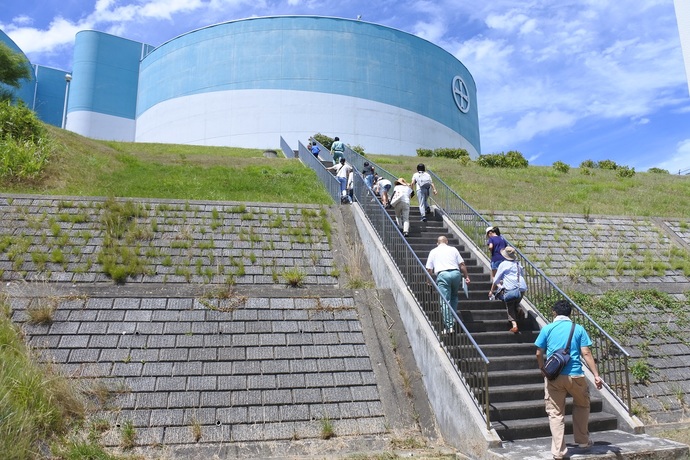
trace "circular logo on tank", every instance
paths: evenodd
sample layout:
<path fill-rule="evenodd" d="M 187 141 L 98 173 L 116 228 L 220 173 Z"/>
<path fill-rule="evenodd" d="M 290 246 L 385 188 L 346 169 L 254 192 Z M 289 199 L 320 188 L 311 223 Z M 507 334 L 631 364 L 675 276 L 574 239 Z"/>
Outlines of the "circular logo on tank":
<path fill-rule="evenodd" d="M 453 97 L 456 105 L 460 111 L 464 113 L 468 113 L 470 106 L 470 98 L 468 90 L 466 84 L 460 76 L 455 76 L 452 83 L 452 87 Z"/>

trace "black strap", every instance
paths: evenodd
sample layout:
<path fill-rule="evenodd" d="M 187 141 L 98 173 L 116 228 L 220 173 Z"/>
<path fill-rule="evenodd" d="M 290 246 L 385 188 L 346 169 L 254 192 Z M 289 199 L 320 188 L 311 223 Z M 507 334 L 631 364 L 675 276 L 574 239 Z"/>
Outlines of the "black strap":
<path fill-rule="evenodd" d="M 575 327 L 576 324 L 573 321 L 572 324 L 566 348 L 565 349 L 566 353 L 569 353 L 572 339 Z"/>

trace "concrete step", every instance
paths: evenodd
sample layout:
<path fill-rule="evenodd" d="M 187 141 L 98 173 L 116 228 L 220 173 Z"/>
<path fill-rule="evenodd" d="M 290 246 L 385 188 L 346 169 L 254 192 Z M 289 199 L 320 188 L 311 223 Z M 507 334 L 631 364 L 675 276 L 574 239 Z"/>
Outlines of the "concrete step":
<path fill-rule="evenodd" d="M 497 432 L 502 440 L 510 440 L 543 437 L 550 436 L 548 418 L 545 414 L 543 417 L 496 422 L 492 422 L 492 426 Z M 610 414 L 602 412 L 591 412 L 589 419 L 589 428 L 590 432 L 613 430 L 617 430 L 617 421 L 616 417 Z M 572 435 L 572 415 L 565 415 L 565 431 L 566 435 Z"/>
<path fill-rule="evenodd" d="M 601 460 L 605 459 L 628 460 L 687 460 L 690 456 L 690 449 L 687 445 L 666 439 L 659 438 L 645 434 L 633 434 L 618 430 L 607 430 L 590 433 L 590 439 L 595 443 L 588 449 L 582 449 L 577 446 L 570 435 L 565 438 L 568 448 L 568 457 L 574 460 Z M 491 449 L 489 453 L 504 460 L 552 460 L 552 455 L 550 451 L 551 439 L 550 434 L 542 437 L 527 438 L 503 443 L 502 447 Z"/>
<path fill-rule="evenodd" d="M 500 402 L 492 403 L 491 416 L 491 421 L 498 423 L 512 420 L 534 418 L 543 418 L 545 414 L 545 400 L 543 398 L 536 400 L 522 401 Z M 590 398 L 590 405 L 591 412 L 601 412 L 603 408 L 603 400 L 600 398 Z M 566 398 L 566 415 L 571 415 L 573 407 L 572 398 Z"/>

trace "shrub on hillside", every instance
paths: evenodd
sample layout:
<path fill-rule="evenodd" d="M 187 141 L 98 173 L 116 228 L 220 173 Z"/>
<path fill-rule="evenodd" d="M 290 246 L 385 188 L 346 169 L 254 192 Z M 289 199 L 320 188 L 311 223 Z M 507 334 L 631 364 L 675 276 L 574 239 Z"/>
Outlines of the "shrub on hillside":
<path fill-rule="evenodd" d="M 617 176 L 622 178 L 625 177 L 633 177 L 635 174 L 635 170 L 634 168 L 630 168 L 627 166 L 617 166 L 616 173 Z"/>
<path fill-rule="evenodd" d="M 582 161 L 579 167 L 582 168 L 586 168 L 593 169 L 597 167 L 597 165 L 593 160 L 590 159 Z"/>
<path fill-rule="evenodd" d="M 471 161 L 469 153 L 466 149 L 460 148 L 438 148 L 433 150 L 429 149 L 423 149 L 419 148 L 417 151 L 417 155 L 421 157 L 434 157 L 454 159 L 458 159 L 464 166 Z"/>
<path fill-rule="evenodd" d="M 333 142 L 334 142 L 333 138 L 327 136 L 320 133 L 318 133 L 311 137 L 323 145 L 326 149 L 330 150 Z"/>
<path fill-rule="evenodd" d="M 425 149 L 419 148 L 415 151 L 417 152 L 417 156 L 422 157 L 433 157 L 434 155 L 434 153 L 432 149 Z"/>
<path fill-rule="evenodd" d="M 348 144 L 348 147 L 352 150 L 363 156 L 366 156 L 365 149 L 360 145 L 356 145 L 352 146 Z"/>
<path fill-rule="evenodd" d="M 557 161 L 552 164 L 553 169 L 564 174 L 569 172 L 570 168 L 570 166 L 569 165 L 565 163 L 560 161 Z"/>
<path fill-rule="evenodd" d="M 654 167 L 653 168 L 649 168 L 647 172 L 657 174 L 670 174 L 668 170 Z"/>
<path fill-rule="evenodd" d="M 3 101 L 0 105 L 0 178 L 17 179 L 29 179 L 38 176 L 48 162 L 50 151 L 49 142 L 45 136 L 46 130 L 34 112 L 30 110 L 22 103 L 15 105 L 11 105 L 10 101 Z"/>
<path fill-rule="evenodd" d="M 528 166 L 528 162 L 519 151 L 510 151 L 507 153 L 501 153 L 481 155 L 477 160 L 477 164 L 484 167 L 513 168 L 525 168 Z"/>
<path fill-rule="evenodd" d="M 615 162 L 611 160 L 602 160 L 597 163 L 598 168 L 604 170 L 615 170 L 619 168 L 619 165 Z"/>

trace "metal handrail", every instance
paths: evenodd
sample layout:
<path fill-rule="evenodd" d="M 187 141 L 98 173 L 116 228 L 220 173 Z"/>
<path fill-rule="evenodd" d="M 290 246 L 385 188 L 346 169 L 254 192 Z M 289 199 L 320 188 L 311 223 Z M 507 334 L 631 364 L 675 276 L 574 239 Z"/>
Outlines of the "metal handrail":
<path fill-rule="evenodd" d="M 315 171 L 319 179 L 326 187 L 329 194 L 337 204 L 340 202 L 340 184 L 334 175 L 330 173 L 316 157 L 298 140 L 298 156 L 301 162 Z"/>
<path fill-rule="evenodd" d="M 379 237 L 384 247 L 396 264 L 398 271 L 405 281 L 411 294 L 415 297 L 418 306 L 431 326 L 437 333 L 438 338 L 449 360 L 466 389 L 472 397 L 478 410 L 486 422 L 487 431 L 491 428 L 488 377 L 489 360 L 476 342 L 455 311 L 451 310 L 448 303 L 441 294 L 435 282 L 402 234 L 400 229 L 371 189 L 366 184 L 361 174 L 354 174 L 354 193 L 356 200 Z M 451 312 L 454 319 L 454 333 L 441 336 L 438 332 L 444 328 L 441 308 L 442 302 Z"/>
<path fill-rule="evenodd" d="M 515 245 L 511 244 L 515 248 L 526 273 L 525 277 L 528 287 L 525 300 L 532 304 L 546 323 L 550 322 L 551 308 L 556 301 L 563 299 L 569 301 L 574 308 L 571 315 L 572 319 L 582 324 L 587 330 L 593 342 L 591 349 L 593 356 L 599 367 L 599 373 L 605 381 L 605 385 L 616 399 L 631 413 L 632 407 L 632 397 L 630 392 L 629 371 L 629 353 L 605 331 L 572 299 L 565 293 L 537 267 L 526 258 Z M 484 250 L 486 243 L 485 229 L 490 225 L 486 220 L 432 171 L 427 171 L 432 175 L 438 194 L 430 196 L 432 202 L 466 234 L 479 250 Z"/>
<path fill-rule="evenodd" d="M 295 155 L 293 151 L 289 146 L 282 136 L 280 136 L 280 145 L 284 156 L 289 159 L 295 158 Z"/>

